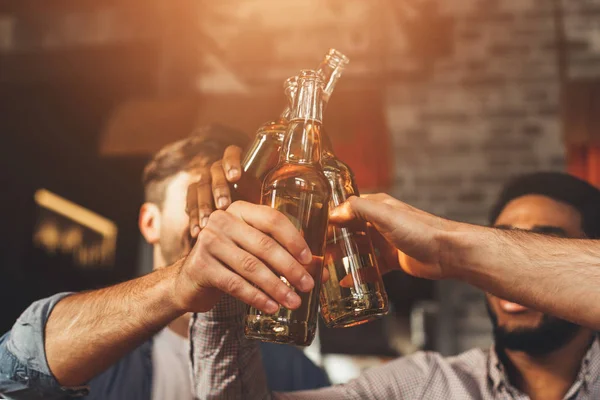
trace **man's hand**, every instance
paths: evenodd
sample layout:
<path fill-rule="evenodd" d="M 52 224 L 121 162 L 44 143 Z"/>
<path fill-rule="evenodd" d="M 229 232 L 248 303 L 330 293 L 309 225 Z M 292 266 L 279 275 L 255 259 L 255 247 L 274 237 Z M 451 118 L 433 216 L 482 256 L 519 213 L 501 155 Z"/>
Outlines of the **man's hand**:
<path fill-rule="evenodd" d="M 242 169 L 241 165 L 242 149 L 233 145 L 226 148 L 222 159 L 212 164 L 210 168 L 202 172 L 199 180 L 188 187 L 186 210 L 190 218 L 189 226 L 192 238 L 196 238 L 200 232 L 208 223 L 210 214 L 216 209 L 225 210 L 232 202 L 232 198 L 229 183 L 235 183 L 240 179 Z"/>
<path fill-rule="evenodd" d="M 302 264 L 310 266 L 312 259 L 311 253 L 301 234 L 284 215 L 269 207 L 239 201 L 234 203 L 225 211 L 217 210 L 209 216 L 207 225 L 201 231 L 194 247 L 186 258 L 180 262 L 178 275 L 175 281 L 173 296 L 179 311 L 205 312 L 211 309 L 218 301 L 222 294 L 226 293 L 250 305 L 267 313 L 277 312 L 278 303 L 293 310 L 300 306 L 300 297 L 279 278 L 277 274 L 285 277 L 293 287 L 305 293 L 314 287 L 314 279 Z"/>
<path fill-rule="evenodd" d="M 390 243 L 400 250 L 398 256 L 401 268 L 406 272 L 414 276 L 431 279 L 438 279 L 450 277 L 449 272 L 444 270 L 445 260 L 448 255 L 444 252 L 444 234 L 452 230 L 454 222 L 443 219 L 414 208 L 386 194 L 366 195 L 360 198 L 353 196 L 346 202 L 331 212 L 330 222 L 349 225 L 355 219 L 360 219 L 368 222 Z M 377 242 L 377 235 L 373 240 Z"/>

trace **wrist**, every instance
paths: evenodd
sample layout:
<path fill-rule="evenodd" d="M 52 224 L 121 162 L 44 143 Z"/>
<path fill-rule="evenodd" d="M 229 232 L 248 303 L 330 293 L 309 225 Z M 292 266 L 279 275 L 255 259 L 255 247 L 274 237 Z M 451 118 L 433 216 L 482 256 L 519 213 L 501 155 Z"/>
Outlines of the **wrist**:
<path fill-rule="evenodd" d="M 478 257 L 482 252 L 485 253 L 484 245 L 492 239 L 487 236 L 488 229 L 478 226 L 460 223 L 441 233 L 439 238 L 440 248 L 440 266 L 443 272 L 445 278 L 466 281 L 476 268 L 479 262 Z"/>
<path fill-rule="evenodd" d="M 188 308 L 182 300 L 181 275 L 181 270 L 183 265 L 184 259 L 181 259 L 173 264 L 160 270 L 163 275 L 160 280 L 164 282 L 163 293 L 166 307 L 175 314 L 183 315 L 188 312 Z"/>

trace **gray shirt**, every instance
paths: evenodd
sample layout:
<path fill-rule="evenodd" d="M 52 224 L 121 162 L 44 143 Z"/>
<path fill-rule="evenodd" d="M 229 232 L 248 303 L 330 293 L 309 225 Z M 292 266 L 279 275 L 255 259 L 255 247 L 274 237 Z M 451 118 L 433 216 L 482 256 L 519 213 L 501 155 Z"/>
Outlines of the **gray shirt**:
<path fill-rule="evenodd" d="M 267 387 L 256 341 L 248 340 L 244 337 L 242 323 L 246 307 L 229 297 L 224 297 L 212 311 L 194 316 L 191 327 L 192 339 L 192 363 L 196 396 L 201 399 L 283 399 L 297 400 L 308 399 L 379 399 L 383 400 L 394 399 L 428 400 L 433 399 L 512 399 L 525 400 L 530 398 L 511 385 L 493 348 L 488 350 L 474 349 L 455 357 L 445 358 L 436 353 L 420 352 L 369 370 L 358 378 L 346 384 L 317 390 L 289 393 L 270 393 Z M 596 338 L 585 356 L 576 379 L 564 399 L 600 399 L 600 348 Z"/>
<path fill-rule="evenodd" d="M 192 388 L 189 370 L 189 343 L 188 339 L 180 336 L 167 327 L 154 336 L 153 343 L 152 360 L 153 370 L 152 389 L 152 400 L 193 400 Z"/>

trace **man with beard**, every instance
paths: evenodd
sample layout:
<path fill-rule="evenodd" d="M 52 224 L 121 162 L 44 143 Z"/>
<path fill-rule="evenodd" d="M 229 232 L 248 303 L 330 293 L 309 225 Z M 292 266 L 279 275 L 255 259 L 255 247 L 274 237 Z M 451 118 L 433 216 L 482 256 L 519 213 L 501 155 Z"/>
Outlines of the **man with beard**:
<path fill-rule="evenodd" d="M 600 348 L 595 333 L 591 330 L 486 293 L 488 307 L 494 330 L 495 344 L 488 350 L 474 349 L 455 357 L 444 358 L 438 354 L 421 352 L 370 370 L 348 384 L 312 391 L 292 393 L 273 393 L 277 399 L 428 399 L 600 399 Z M 561 173 L 538 173 L 517 178 L 506 186 L 491 213 L 491 224 L 500 230 L 526 231 L 559 238 L 600 239 L 600 191 L 579 179 Z M 218 309 L 195 316 L 192 327 L 196 383 L 212 381 L 212 385 L 196 385 L 196 395 L 200 398 L 231 398 L 250 393 L 256 398 L 267 398 L 271 395 L 264 385 L 249 383 L 260 382 L 261 366 L 257 363 L 247 362 L 237 366 L 246 372 L 247 381 L 221 383 L 220 371 L 240 360 L 232 356 L 238 347 L 253 346 L 235 335 L 233 311 L 244 312 L 231 298 L 224 298 Z M 393 205 L 405 211 L 405 217 L 412 213 L 426 215 L 385 195 L 376 195 L 380 204 Z M 410 224 L 411 229 L 429 230 L 433 226 L 438 227 L 442 219 L 422 219 L 426 225 Z M 390 220 L 390 209 L 380 215 L 383 220 Z M 389 236 L 392 229 L 381 229 L 382 234 Z M 230 318 L 220 321 L 225 309 Z M 354 213 L 361 212 L 354 201 Z M 365 218 L 378 224 L 375 219 Z M 406 249 L 410 243 L 405 239 Z M 512 285 L 522 284 L 516 281 Z"/>
<path fill-rule="evenodd" d="M 112 287 L 78 294 L 62 293 L 35 303 L 19 318 L 12 331 L 0 338 L 0 394 L 16 399 L 58 399 L 89 394 L 88 399 L 135 400 L 190 400 L 194 398 L 190 381 L 188 327 L 190 314 L 174 312 L 165 317 L 160 314 L 170 307 L 163 294 L 157 293 L 156 287 L 165 285 L 170 279 L 168 271 L 186 271 L 180 260 L 190 252 L 193 244 L 188 229 L 188 218 L 185 212 L 186 192 L 189 184 L 209 175 L 209 168 L 229 145 L 245 146 L 248 139 L 244 134 L 221 126 L 211 126 L 200 130 L 190 137 L 166 146 L 153 157 L 144 170 L 143 180 L 145 199 L 139 214 L 139 228 L 146 241 L 153 246 L 153 274 Z M 276 369 L 267 364 L 269 387 L 292 390 L 322 387 L 328 384 L 327 376 L 296 348 L 264 344 L 260 348 L 263 355 L 280 361 Z M 200 251 L 198 266 L 189 270 L 182 280 L 193 283 L 193 271 L 197 271 L 210 260 L 220 260 L 226 266 L 223 256 L 217 253 L 216 236 L 224 240 L 234 237 L 236 231 L 245 230 L 249 238 L 252 234 L 244 224 L 223 220 L 214 228 L 203 233 L 213 235 L 213 239 L 197 238 L 204 251 Z M 251 243 L 238 240 L 237 245 L 252 248 Z M 250 206 L 256 216 L 261 211 L 258 206 Z M 237 246 L 230 246 L 227 252 L 233 254 Z M 185 295 L 183 289 L 174 295 Z M 209 181 L 205 189 L 212 190 Z M 78 387 L 89 383 L 89 387 Z"/>

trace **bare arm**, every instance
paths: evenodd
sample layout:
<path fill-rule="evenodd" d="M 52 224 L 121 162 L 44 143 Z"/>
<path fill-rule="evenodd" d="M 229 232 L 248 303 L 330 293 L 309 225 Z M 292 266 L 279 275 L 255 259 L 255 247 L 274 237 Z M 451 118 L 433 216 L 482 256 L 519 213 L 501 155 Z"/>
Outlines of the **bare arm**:
<path fill-rule="evenodd" d="M 473 229 L 469 227 L 449 234 L 447 238 L 449 257 L 449 267 L 457 278 L 499 296 L 596 330 L 600 329 L 600 240 L 565 239 L 555 238 L 523 232 L 509 232 L 487 228 Z"/>
<path fill-rule="evenodd" d="M 75 386 L 86 382 L 106 369 L 183 313 L 171 301 L 170 291 L 179 266 L 175 265 L 155 272 L 141 278 L 103 289 L 71 295 L 60 301 L 54 308 L 46 325 L 45 334 L 46 338 L 45 343 L 46 356 L 50 369 L 58 381 L 65 386 Z"/>
<path fill-rule="evenodd" d="M 238 202 L 231 205 L 227 211 L 214 211 L 189 255 L 173 265 L 141 278 L 108 288 L 69 296 L 58 303 L 50 315 L 45 328 L 45 346 L 47 361 L 51 371 L 62 386 L 76 386 L 84 383 L 108 367 L 177 317 L 187 312 L 206 312 L 216 304 L 224 292 L 268 313 L 276 312 L 279 303 L 293 309 L 300 305 L 300 297 L 277 277 L 283 274 L 299 291 L 309 291 L 314 285 L 314 280 L 300 262 L 309 263 L 312 256 L 300 233 L 283 215 L 268 207 Z M 276 266 L 274 273 L 267 265 Z"/>
<path fill-rule="evenodd" d="M 356 217 L 371 222 L 387 240 L 398 248 L 400 265 L 407 272 L 415 276 L 432 279 L 454 278 L 459 279 L 501 297 L 594 329 L 600 329 L 600 241 L 554 238 L 523 232 L 509 232 L 446 220 L 418 210 L 384 194 L 353 198 L 332 213 L 332 222 L 349 223 Z"/>

